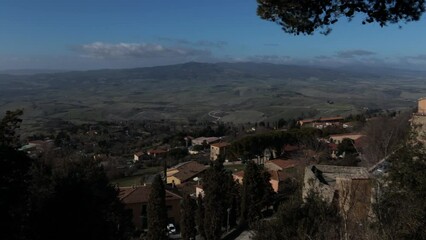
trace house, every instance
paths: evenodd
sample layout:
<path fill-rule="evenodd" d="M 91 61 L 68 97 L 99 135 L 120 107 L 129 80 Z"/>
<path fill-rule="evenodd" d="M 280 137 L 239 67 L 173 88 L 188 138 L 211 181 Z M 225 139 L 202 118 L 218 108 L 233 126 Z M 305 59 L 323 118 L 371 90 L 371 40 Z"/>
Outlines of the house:
<path fill-rule="evenodd" d="M 284 189 L 284 181 L 290 176 L 283 171 L 269 171 L 269 172 L 271 176 L 270 182 L 272 187 L 274 191 L 278 193 Z"/>
<path fill-rule="evenodd" d="M 365 217 L 368 215 L 372 199 L 372 189 L 369 172 L 366 168 L 362 167 L 335 166 L 329 165 L 310 165 L 304 169 L 305 171 L 303 193 L 303 197 L 306 198 L 311 190 L 319 194 L 325 201 L 330 203 L 334 201 L 339 207 L 341 211 L 348 211 L 351 207 L 353 211 L 356 208 L 359 215 L 360 211 Z"/>
<path fill-rule="evenodd" d="M 305 119 L 297 121 L 297 125 L 302 126 L 300 127 L 304 126 L 308 125 L 308 126 L 320 128 L 324 128 L 328 126 L 336 125 L 340 125 L 344 120 L 344 118 L 340 116 L 335 116 L 337 117 L 322 117 L 315 119 Z"/>
<path fill-rule="evenodd" d="M 241 170 L 241 171 L 236 172 L 232 174 L 234 181 L 235 181 L 241 184 L 243 183 L 244 171 L 245 170 Z"/>
<path fill-rule="evenodd" d="M 131 210 L 133 215 L 133 223 L 137 229 L 143 230 L 147 228 L 147 209 L 149 197 L 151 190 L 151 186 L 147 185 L 148 186 L 129 187 L 119 188 L 119 198 L 123 203 L 127 209 Z M 179 226 L 180 220 L 180 205 L 182 197 L 166 189 L 166 205 L 167 209 L 168 223 L 172 223 Z"/>
<path fill-rule="evenodd" d="M 215 161 L 218 157 L 220 155 L 226 156 L 226 151 L 230 146 L 232 144 L 225 142 L 221 142 L 217 143 L 211 144 L 210 153 L 210 159 L 211 161 Z"/>
<path fill-rule="evenodd" d="M 358 133 L 348 133 L 346 134 L 338 134 L 330 135 L 330 138 L 329 136 L 330 142 L 332 142 L 338 144 L 342 142 L 344 138 L 352 139 L 350 140 L 356 141 L 361 138 L 365 136 L 365 135 Z"/>
<path fill-rule="evenodd" d="M 418 99 L 418 108 L 417 115 L 421 115 L 425 116 L 426 114 L 426 97 L 421 97 L 423 98 Z"/>
<path fill-rule="evenodd" d="M 196 185 L 196 189 L 194 190 L 196 190 L 195 194 L 197 197 L 201 195 L 202 199 L 205 195 L 204 190 L 202 185 Z"/>
<path fill-rule="evenodd" d="M 134 154 L 133 162 L 136 162 L 142 160 L 142 156 L 145 154 L 141 151 L 139 151 L 135 153 Z"/>
<path fill-rule="evenodd" d="M 266 161 L 264 166 L 266 170 L 271 171 L 279 171 L 290 168 L 293 168 L 302 164 L 302 162 L 298 160 L 289 160 L 276 159 L 272 160 Z"/>
<path fill-rule="evenodd" d="M 147 151 L 147 155 L 149 156 L 156 157 L 162 157 L 166 155 L 168 151 L 163 149 L 151 149 Z"/>
<path fill-rule="evenodd" d="M 274 170 L 270 171 L 268 171 L 271 176 L 270 181 L 270 183 L 274 191 L 274 192 L 278 192 L 282 190 L 284 186 L 284 181 L 288 176 L 284 171 Z M 239 184 L 243 184 L 244 172 L 245 171 L 241 170 L 232 174 L 233 176 L 234 181 L 238 182 Z"/>
<path fill-rule="evenodd" d="M 33 157 L 37 157 L 41 155 L 42 153 L 46 152 L 54 147 L 54 141 L 49 139 L 45 140 L 37 140 L 29 141 L 28 144 L 25 145 L 18 149 L 20 151 L 26 152 L 28 156 Z"/>
<path fill-rule="evenodd" d="M 167 169 L 167 184 L 178 185 L 179 185 L 186 182 L 191 181 L 196 177 L 198 176 L 206 170 L 209 167 L 194 161 L 191 161 L 187 162 L 181 163 L 171 168 Z"/>
<path fill-rule="evenodd" d="M 202 145 L 206 144 L 209 145 L 213 143 L 221 141 L 220 140 L 220 138 L 216 137 L 200 137 L 198 138 L 192 139 L 192 143 L 193 147 L 195 145 Z"/>

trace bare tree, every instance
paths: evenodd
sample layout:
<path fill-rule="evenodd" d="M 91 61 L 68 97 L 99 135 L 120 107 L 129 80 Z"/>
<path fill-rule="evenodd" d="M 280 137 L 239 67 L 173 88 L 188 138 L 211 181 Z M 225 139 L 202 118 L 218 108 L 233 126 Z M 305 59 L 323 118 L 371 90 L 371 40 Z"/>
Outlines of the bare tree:
<path fill-rule="evenodd" d="M 386 157 L 396 149 L 400 143 L 401 144 L 408 134 L 409 130 L 409 122 L 410 114 L 407 112 L 399 114 L 395 117 L 387 117 L 383 116 L 369 120 L 366 125 L 363 132 L 366 136 L 366 141 L 363 147 L 362 146 L 363 157 L 366 165 L 369 166 L 373 165 L 382 159 Z"/>

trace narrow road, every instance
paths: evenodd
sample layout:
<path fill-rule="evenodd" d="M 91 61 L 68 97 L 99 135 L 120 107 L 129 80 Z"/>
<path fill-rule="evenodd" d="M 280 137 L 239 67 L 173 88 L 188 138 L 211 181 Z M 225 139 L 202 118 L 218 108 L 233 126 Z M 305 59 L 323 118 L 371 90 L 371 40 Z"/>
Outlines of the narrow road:
<path fill-rule="evenodd" d="M 215 121 L 218 121 L 222 118 L 215 115 L 219 113 L 222 111 L 210 111 L 208 114 L 209 116 L 216 119 Z"/>

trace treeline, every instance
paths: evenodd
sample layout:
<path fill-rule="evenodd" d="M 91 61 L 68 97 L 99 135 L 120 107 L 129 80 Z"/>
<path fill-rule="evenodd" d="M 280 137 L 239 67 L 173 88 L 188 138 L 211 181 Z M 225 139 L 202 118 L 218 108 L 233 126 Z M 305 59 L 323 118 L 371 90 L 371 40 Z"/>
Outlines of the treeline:
<path fill-rule="evenodd" d="M 250 135 L 243 138 L 232 143 L 229 154 L 231 158 L 236 158 L 242 156 L 246 159 L 251 159 L 256 156 L 260 156 L 263 155 L 263 151 L 268 148 L 276 151 L 278 155 L 280 155 L 285 144 L 300 144 L 305 145 L 311 143 L 318 142 L 318 137 L 321 137 L 322 131 L 318 129 L 314 128 L 302 128 L 300 129 L 293 129 L 286 131 L 275 131 L 262 134 Z"/>

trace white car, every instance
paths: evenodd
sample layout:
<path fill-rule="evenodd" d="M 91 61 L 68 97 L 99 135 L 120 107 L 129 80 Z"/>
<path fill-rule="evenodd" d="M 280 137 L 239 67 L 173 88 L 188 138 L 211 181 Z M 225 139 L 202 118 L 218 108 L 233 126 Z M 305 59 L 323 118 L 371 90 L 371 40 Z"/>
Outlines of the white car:
<path fill-rule="evenodd" d="M 167 230 L 169 234 L 176 234 L 176 229 L 174 225 L 175 224 L 169 223 L 167 226 Z"/>

